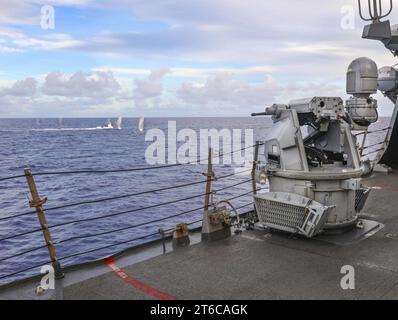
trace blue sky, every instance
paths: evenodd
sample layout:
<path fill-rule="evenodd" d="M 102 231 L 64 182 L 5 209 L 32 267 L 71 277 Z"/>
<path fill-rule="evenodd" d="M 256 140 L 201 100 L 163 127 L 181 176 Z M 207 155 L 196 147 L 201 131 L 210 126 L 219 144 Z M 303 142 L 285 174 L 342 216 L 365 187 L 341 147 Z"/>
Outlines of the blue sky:
<path fill-rule="evenodd" d="M 394 58 L 379 43 L 361 39 L 363 23 L 354 12 L 352 28 L 342 28 L 341 23 L 349 10 L 357 11 L 357 0 L 298 1 L 294 0 L 275 1 L 259 0 L 129 0 L 102 1 L 86 0 L 0 0 L 0 117 L 59 117 L 170 116 L 246 116 L 273 103 L 286 103 L 292 99 L 320 95 L 345 97 L 345 72 L 350 61 L 359 56 L 371 57 L 381 66 L 394 64 Z M 55 11 L 55 29 L 41 29 L 41 10 L 44 5 L 52 5 Z M 392 109 L 391 104 L 378 93 L 381 115 L 389 115 Z M 397 8 L 390 18 L 398 17 Z"/>

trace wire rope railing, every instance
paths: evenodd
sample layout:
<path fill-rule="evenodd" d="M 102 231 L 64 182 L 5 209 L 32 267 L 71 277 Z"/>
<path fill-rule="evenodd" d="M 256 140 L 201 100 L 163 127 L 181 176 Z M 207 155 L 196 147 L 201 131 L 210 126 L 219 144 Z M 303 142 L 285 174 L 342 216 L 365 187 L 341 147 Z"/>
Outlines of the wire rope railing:
<path fill-rule="evenodd" d="M 32 173 L 33 176 L 53 175 L 68 174 L 98 173 L 118 173 L 139 171 L 148 170 L 160 169 L 173 167 L 178 166 L 194 164 L 209 160 L 207 159 L 200 159 L 194 162 L 189 162 L 185 164 L 180 164 L 180 163 L 169 165 L 157 166 L 153 166 L 138 168 L 123 169 L 107 170 L 78 170 L 70 171 L 50 172 L 46 172 Z M 168 190 L 180 188 L 197 184 L 205 183 L 208 181 L 204 180 L 191 183 L 181 185 L 162 188 L 156 190 L 152 190 L 130 194 L 123 195 L 104 198 L 61 205 L 54 207 L 46 208 L 46 211 L 49 211 L 67 208 L 82 205 L 114 200 L 142 195 L 155 192 Z M 35 211 L 29 211 L 18 214 L 5 216 L 6 217 L 0 217 L 0 221 L 31 215 L 35 214 Z M 226 153 L 222 153 L 216 156 L 220 157 L 249 149 L 249 148 L 253 148 L 257 145 L 254 145 L 246 147 Z M 0 181 L 7 180 L 15 179 L 25 177 L 26 179 L 26 174 L 24 175 L 19 175 L 2 178 L 0 178 Z M 229 177 L 232 175 L 227 175 L 217 178 L 220 179 Z"/>
<path fill-rule="evenodd" d="M 111 229 L 95 233 L 88 233 L 69 237 L 53 241 L 51 237 L 50 230 L 71 225 L 89 222 L 137 212 L 169 205 L 186 201 L 197 198 L 213 196 L 223 191 L 251 182 L 253 178 L 244 180 L 216 188 L 210 191 L 147 206 L 129 209 L 110 213 L 105 215 L 101 215 L 51 224 L 47 224 L 44 213 L 44 211 L 52 211 L 84 205 L 93 204 L 120 199 L 140 196 L 165 191 L 188 187 L 221 180 L 246 172 L 253 171 L 253 168 L 245 170 L 218 176 L 208 174 L 206 180 L 200 180 L 161 188 L 105 197 L 77 202 L 66 203 L 43 209 L 43 205 L 48 199 L 39 197 L 33 177 L 38 176 L 99 173 L 119 173 L 159 169 L 181 166 L 182 164 L 167 165 L 124 169 L 102 170 L 80 170 L 45 172 L 32 173 L 28 168 L 23 175 L 17 175 L 0 178 L 0 182 L 7 181 L 15 179 L 26 178 L 32 195 L 30 206 L 37 210 L 25 212 L 18 214 L 1 217 L 0 221 L 4 221 L 33 214 L 37 214 L 41 227 L 10 235 L 0 238 L 0 242 L 13 239 L 42 231 L 47 244 L 29 248 L 5 257 L 0 257 L 0 263 L 47 248 L 51 259 L 48 263 L 52 263 L 55 268 L 61 269 L 59 261 L 64 261 L 76 257 L 141 240 L 158 235 L 158 233 L 154 233 L 115 242 L 98 247 L 74 253 L 57 258 L 54 245 L 58 245 L 72 241 L 79 240 L 113 234 L 123 231 L 164 222 L 179 217 L 205 209 L 205 207 L 201 206 L 156 219 Z M 26 268 L 0 276 L 0 280 L 30 271 L 43 265 L 43 263 Z M 254 189 L 226 199 L 229 201 L 243 197 L 262 189 Z M 243 148 L 226 153 L 217 156 L 223 156 L 255 147 L 258 148 L 260 142 L 255 145 Z M 236 208 L 240 209 L 254 204 L 252 202 Z M 191 225 L 202 221 L 202 219 L 191 222 L 186 225 Z M 203 161 L 203 159 L 194 162 L 197 163 Z M 207 161 L 211 162 L 212 157 Z"/>

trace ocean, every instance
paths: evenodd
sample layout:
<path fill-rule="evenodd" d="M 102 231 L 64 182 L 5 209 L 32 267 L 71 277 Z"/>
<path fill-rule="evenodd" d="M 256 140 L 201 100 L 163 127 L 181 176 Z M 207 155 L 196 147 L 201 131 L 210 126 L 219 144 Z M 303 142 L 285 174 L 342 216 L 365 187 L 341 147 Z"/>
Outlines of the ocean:
<path fill-rule="evenodd" d="M 23 174 L 24 168 L 31 168 L 33 173 L 85 170 L 108 170 L 145 167 L 149 166 L 145 153 L 153 141 L 145 141 L 146 132 L 151 129 L 159 129 L 167 135 L 169 121 L 176 122 L 177 132 L 185 128 L 191 129 L 199 135 L 200 129 L 252 129 L 255 140 L 263 140 L 272 124 L 271 119 L 263 117 L 250 118 L 145 118 L 145 133 L 138 132 L 138 118 L 124 118 L 121 130 L 97 129 L 108 120 L 100 118 L 58 119 L 0 119 L 0 178 Z M 192 186 L 106 201 L 52 210 L 46 213 L 49 227 L 68 222 L 127 211 L 131 212 L 102 219 L 71 223 L 50 229 L 61 264 L 65 266 L 99 259 L 157 237 L 153 236 L 113 246 L 113 244 L 156 233 L 159 228 L 168 229 L 181 222 L 188 223 L 199 220 L 202 216 L 203 210 L 192 211 L 181 216 L 116 232 L 106 232 L 155 220 L 202 207 L 204 202 L 205 184 L 197 184 Z M 35 179 L 40 196 L 49 198 L 43 209 L 74 203 L 147 191 L 205 180 L 206 164 L 187 164 L 163 169 L 124 172 L 37 176 Z M 45 245 L 41 231 L 9 239 L 1 240 L 10 236 L 39 229 L 37 217 L 29 205 L 30 194 L 25 177 L 13 180 L 0 181 L 0 277 L 0 285 L 41 272 L 39 267 L 10 277 L 1 277 L 35 265 L 48 264 L 49 257 L 46 247 L 2 261 L 2 259 Z M 213 189 L 221 189 L 230 185 L 237 185 L 214 194 L 214 202 L 247 193 L 251 190 L 250 171 L 213 182 Z M 234 173 L 241 164 L 223 162 L 214 166 L 216 177 Z M 252 196 L 248 194 L 231 201 L 235 207 L 243 207 L 238 211 L 243 212 L 251 209 Z M 389 118 L 381 118 L 371 129 L 388 127 Z M 368 145 L 383 139 L 383 132 L 370 136 Z M 89 235 L 105 233 L 99 236 L 62 242 L 66 239 Z M 192 197 L 197 197 L 158 207 L 153 207 L 158 204 Z M 81 255 L 76 254 L 104 246 L 108 248 Z M 30 214 L 10 219 L 1 219 L 25 212 Z M 214 152 L 223 153 L 221 147 Z M 245 142 L 251 146 L 253 141 Z M 198 153 L 197 158 L 204 157 Z M 177 148 L 183 143 L 179 141 Z"/>

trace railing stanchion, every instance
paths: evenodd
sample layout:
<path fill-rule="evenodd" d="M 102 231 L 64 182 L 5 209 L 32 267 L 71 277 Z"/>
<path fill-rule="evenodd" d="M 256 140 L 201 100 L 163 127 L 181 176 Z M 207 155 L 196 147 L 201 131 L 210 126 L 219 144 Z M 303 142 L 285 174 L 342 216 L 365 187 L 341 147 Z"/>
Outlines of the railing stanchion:
<path fill-rule="evenodd" d="M 253 196 L 257 194 L 257 190 L 256 179 L 255 174 L 258 161 L 258 156 L 260 143 L 257 140 L 254 148 L 253 163 L 251 174 L 252 182 L 252 184 Z M 256 208 L 254 204 L 253 205 L 253 209 L 255 214 L 257 214 Z"/>
<path fill-rule="evenodd" d="M 259 147 L 259 143 L 257 140 L 256 143 L 254 150 L 254 153 L 252 169 L 251 174 L 252 180 L 252 184 L 253 194 L 255 195 L 257 192 L 257 188 L 256 183 L 255 174 L 258 158 Z"/>
<path fill-rule="evenodd" d="M 55 249 L 45 216 L 43 205 L 47 200 L 47 198 L 40 198 L 37 189 L 34 179 L 33 175 L 30 169 L 25 169 L 24 171 L 30 191 L 32 198 L 29 202 L 30 207 L 35 208 L 42 231 L 48 250 L 52 263 L 54 270 L 54 274 L 56 279 L 60 279 L 64 277 L 60 264 L 57 258 Z"/>
<path fill-rule="evenodd" d="M 360 150 L 360 154 L 361 158 L 363 156 L 363 152 L 365 145 L 368 132 L 368 128 L 366 128 L 366 131 L 365 129 L 364 134 Z"/>
<path fill-rule="evenodd" d="M 208 159 L 207 177 L 206 186 L 205 205 L 204 207 L 205 211 L 208 211 L 210 201 L 211 189 L 211 182 L 213 178 L 212 159 L 212 148 L 209 148 Z"/>

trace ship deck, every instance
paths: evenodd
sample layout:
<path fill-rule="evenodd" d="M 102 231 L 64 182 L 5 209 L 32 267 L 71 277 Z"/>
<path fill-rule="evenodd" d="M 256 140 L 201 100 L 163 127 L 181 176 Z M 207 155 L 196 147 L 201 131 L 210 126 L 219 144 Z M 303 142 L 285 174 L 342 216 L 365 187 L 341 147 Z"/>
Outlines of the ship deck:
<path fill-rule="evenodd" d="M 351 237 L 351 243 L 347 242 L 350 237 L 346 235 L 315 239 L 305 239 L 286 234 L 261 230 L 250 230 L 223 240 L 210 243 L 200 241 L 200 233 L 191 234 L 191 246 L 172 251 L 168 242 L 169 251 L 162 255 L 162 246 L 159 242 L 133 249 L 113 258 L 67 269 L 64 280 L 57 281 L 57 290 L 51 290 L 39 296 L 35 294 L 35 288 L 39 283 L 39 278 L 34 278 L 0 288 L 0 299 L 182 299 L 357 299 L 398 299 L 398 172 L 388 174 L 374 173 L 372 177 L 365 179 L 368 186 L 376 187 L 372 191 L 365 208 L 363 218 L 380 222 L 379 228 L 374 230 L 361 240 Z M 340 281 L 343 276 L 340 272 L 343 265 L 352 265 L 355 270 L 355 290 L 343 290 L 340 285 Z M 335 239 L 346 239 L 339 242 Z"/>

